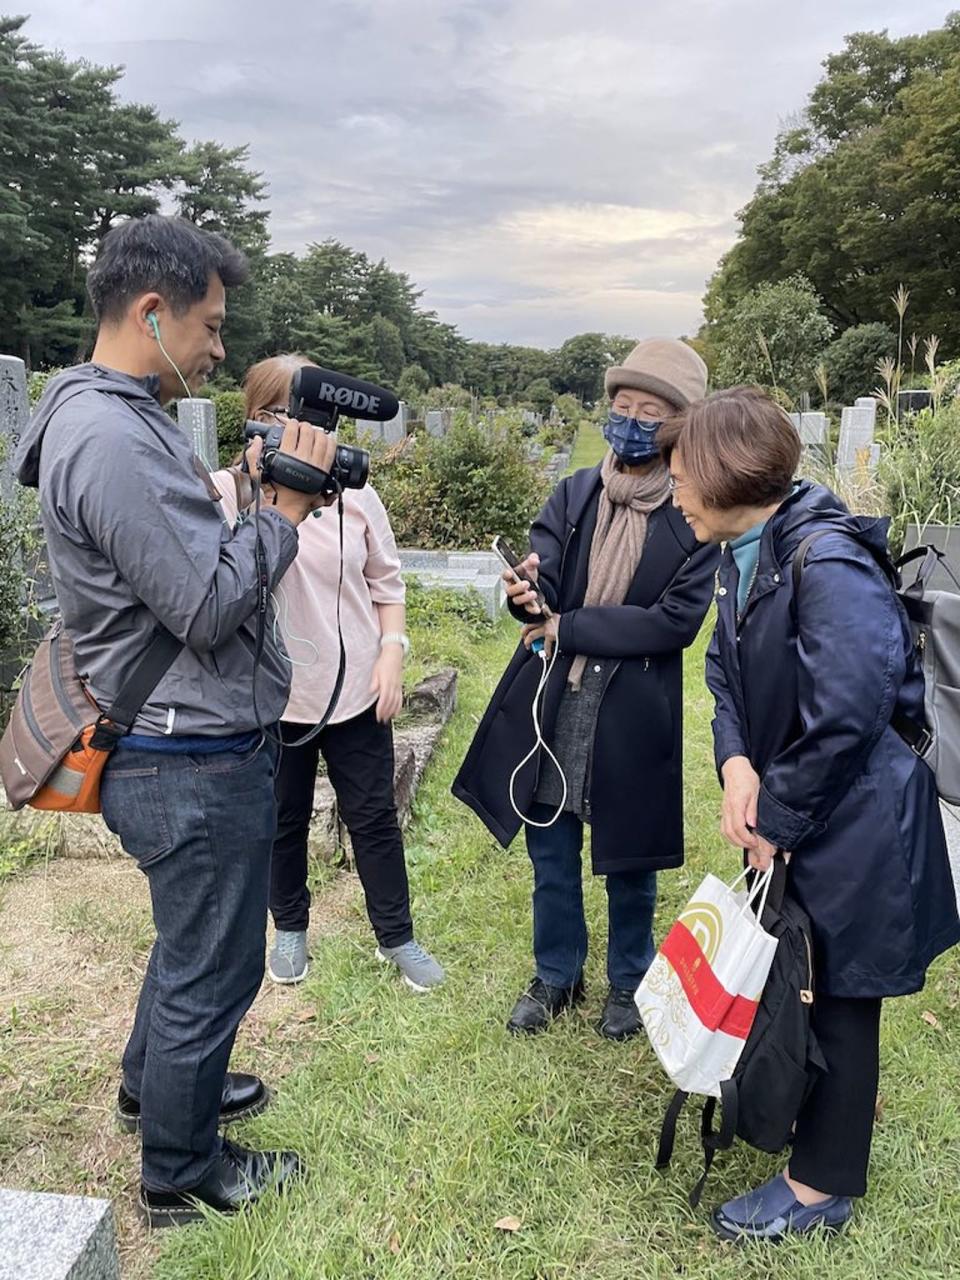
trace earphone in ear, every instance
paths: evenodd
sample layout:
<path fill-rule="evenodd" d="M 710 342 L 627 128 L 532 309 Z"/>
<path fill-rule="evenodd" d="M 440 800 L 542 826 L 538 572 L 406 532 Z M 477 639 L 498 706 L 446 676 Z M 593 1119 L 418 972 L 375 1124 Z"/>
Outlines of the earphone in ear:
<path fill-rule="evenodd" d="M 152 312 L 147 315 L 146 319 L 153 329 L 153 336 L 159 341 L 160 336 L 159 329 L 159 322 L 155 312 Z"/>

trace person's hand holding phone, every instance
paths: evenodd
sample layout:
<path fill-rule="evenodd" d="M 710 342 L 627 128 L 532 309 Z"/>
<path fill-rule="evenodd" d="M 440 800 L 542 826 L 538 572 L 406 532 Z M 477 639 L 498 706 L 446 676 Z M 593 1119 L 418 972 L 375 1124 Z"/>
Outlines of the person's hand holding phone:
<path fill-rule="evenodd" d="M 541 602 L 542 597 L 537 589 L 539 560 L 537 553 L 531 552 L 525 559 L 519 562 L 514 569 L 505 569 L 502 575 L 505 585 L 506 593 L 510 601 L 532 615 L 539 617 L 544 611 Z"/>

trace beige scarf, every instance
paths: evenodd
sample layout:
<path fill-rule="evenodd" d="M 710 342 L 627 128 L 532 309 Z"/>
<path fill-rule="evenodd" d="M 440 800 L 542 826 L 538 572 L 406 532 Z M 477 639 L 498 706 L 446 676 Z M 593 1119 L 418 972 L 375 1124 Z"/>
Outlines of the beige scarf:
<path fill-rule="evenodd" d="M 622 604 L 640 562 L 647 534 L 648 514 L 662 505 L 669 497 L 669 473 L 667 467 L 658 461 L 641 474 L 628 474 L 620 470 L 618 461 L 612 451 L 608 451 L 601 468 L 602 489 L 591 547 L 584 607 Z M 572 664 L 568 680 L 573 689 L 579 690 L 587 659 L 586 655 L 577 655 Z"/>

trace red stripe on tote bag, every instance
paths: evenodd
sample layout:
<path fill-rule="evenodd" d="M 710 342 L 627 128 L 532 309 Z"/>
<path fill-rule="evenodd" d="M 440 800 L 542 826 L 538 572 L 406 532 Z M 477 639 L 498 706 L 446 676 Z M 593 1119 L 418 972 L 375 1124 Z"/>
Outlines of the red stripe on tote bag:
<path fill-rule="evenodd" d="M 758 1002 L 727 991 L 716 977 L 706 957 L 690 931 L 683 923 L 677 920 L 662 943 L 661 951 L 678 976 L 685 994 L 698 1019 L 710 1031 L 721 1031 L 730 1036 L 745 1040 L 749 1034 L 758 1008 Z"/>

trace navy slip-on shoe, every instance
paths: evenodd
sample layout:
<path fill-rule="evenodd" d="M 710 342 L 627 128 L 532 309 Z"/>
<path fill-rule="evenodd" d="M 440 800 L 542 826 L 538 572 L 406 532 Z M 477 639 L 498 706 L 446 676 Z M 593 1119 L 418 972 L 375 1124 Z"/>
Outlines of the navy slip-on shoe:
<path fill-rule="evenodd" d="M 852 1198 L 836 1196 L 806 1207 L 798 1201 L 783 1175 L 779 1174 L 775 1178 L 742 1196 L 727 1202 L 715 1209 L 711 1219 L 714 1229 L 722 1239 L 740 1242 L 755 1240 L 779 1241 L 789 1234 L 803 1234 L 818 1228 L 833 1232 L 840 1231 L 853 1214 Z"/>

